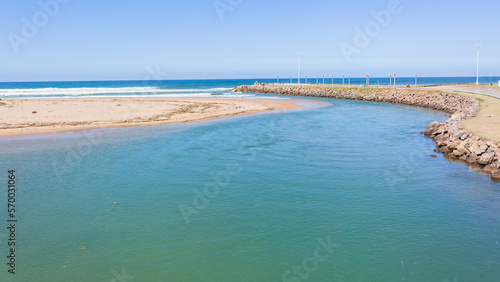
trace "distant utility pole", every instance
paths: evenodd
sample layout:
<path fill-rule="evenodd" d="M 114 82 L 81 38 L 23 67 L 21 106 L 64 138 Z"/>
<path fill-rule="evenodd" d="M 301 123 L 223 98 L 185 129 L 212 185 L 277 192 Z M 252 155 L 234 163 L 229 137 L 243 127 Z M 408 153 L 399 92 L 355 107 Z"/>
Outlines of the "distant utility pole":
<path fill-rule="evenodd" d="M 343 74 L 343 87 L 345 83 L 344 84 L 345 80 L 345 76 Z"/>
<path fill-rule="evenodd" d="M 477 70 L 476 85 L 479 85 L 479 48 L 482 47 L 478 44 L 477 46 L 476 44 L 477 52 Z"/>
<path fill-rule="evenodd" d="M 302 53 L 298 52 L 298 84 L 300 84 L 300 58 L 301 54 Z"/>
<path fill-rule="evenodd" d="M 277 82 L 279 85 L 279 75 L 277 78 Z"/>
<path fill-rule="evenodd" d="M 366 85 L 369 86 L 369 75 L 366 75 Z"/>
<path fill-rule="evenodd" d="M 396 74 L 394 74 L 394 88 L 396 88 Z"/>
<path fill-rule="evenodd" d="M 417 85 L 417 75 L 415 75 L 415 88 Z"/>

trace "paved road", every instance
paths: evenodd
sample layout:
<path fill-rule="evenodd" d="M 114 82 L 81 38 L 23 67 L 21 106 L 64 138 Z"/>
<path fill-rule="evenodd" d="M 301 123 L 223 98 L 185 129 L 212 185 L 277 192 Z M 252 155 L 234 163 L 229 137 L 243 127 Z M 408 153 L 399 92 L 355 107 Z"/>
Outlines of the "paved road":
<path fill-rule="evenodd" d="M 461 85 L 442 85 L 444 86 L 423 87 L 418 89 L 426 89 L 430 90 L 432 89 L 436 90 L 451 91 L 468 92 L 469 93 L 480 94 L 498 98 L 500 99 L 500 87 L 496 86 L 492 87 L 469 87 Z"/>

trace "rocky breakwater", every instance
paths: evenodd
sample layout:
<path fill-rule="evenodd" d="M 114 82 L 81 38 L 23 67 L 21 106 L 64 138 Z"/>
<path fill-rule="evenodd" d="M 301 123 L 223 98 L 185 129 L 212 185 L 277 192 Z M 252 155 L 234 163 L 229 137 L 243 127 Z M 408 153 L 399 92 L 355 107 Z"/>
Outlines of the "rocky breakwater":
<path fill-rule="evenodd" d="M 466 132 L 460 124 L 460 120 L 463 118 L 460 113 L 452 115 L 450 119 L 444 123 L 432 122 L 428 125 L 425 135 L 434 139 L 437 146 L 437 151 L 442 153 L 449 158 L 454 159 L 458 159 L 476 168 L 480 169 L 486 173 L 490 173 L 493 179 L 500 179 L 500 165 L 499 160 L 500 152 L 498 143 L 484 139 L 471 132 Z"/>
<path fill-rule="evenodd" d="M 424 107 L 446 112 L 450 115 L 449 119 L 442 123 L 435 121 L 430 123 L 425 131 L 425 135 L 435 140 L 437 147 L 436 151 L 443 153 L 446 157 L 463 161 L 469 165 L 491 175 L 493 179 L 500 179 L 500 147 L 498 143 L 480 137 L 471 132 L 465 131 L 461 121 L 477 114 L 479 110 L 479 102 L 471 98 L 438 91 L 427 91 L 411 89 L 395 89 L 360 87 L 337 87 L 309 86 L 277 84 L 257 84 L 255 85 L 244 85 L 236 87 L 233 91 L 240 92 L 249 92 L 267 94 L 276 94 L 298 96 L 306 96 L 369 101 L 393 103 Z"/>

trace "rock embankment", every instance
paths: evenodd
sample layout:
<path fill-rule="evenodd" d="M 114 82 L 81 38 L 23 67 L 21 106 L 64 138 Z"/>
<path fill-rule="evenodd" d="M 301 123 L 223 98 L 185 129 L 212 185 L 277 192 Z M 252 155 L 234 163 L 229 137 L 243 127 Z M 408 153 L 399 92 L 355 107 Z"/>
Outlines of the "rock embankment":
<path fill-rule="evenodd" d="M 475 99 L 438 91 L 427 91 L 403 89 L 368 88 L 362 87 L 356 88 L 309 86 L 274 84 L 241 85 L 233 89 L 237 92 L 249 92 L 267 94 L 277 94 L 299 96 L 324 97 L 331 98 L 368 101 L 402 104 L 430 108 L 448 113 L 450 117 L 446 122 L 440 123 L 436 121 L 429 123 L 425 135 L 436 140 L 437 150 L 447 157 L 460 160 L 475 168 L 480 168 L 483 172 L 491 174 L 493 179 L 500 179 L 500 152 L 498 143 L 484 139 L 471 132 L 465 131 L 461 121 L 476 115 L 479 111 L 479 102 Z"/>

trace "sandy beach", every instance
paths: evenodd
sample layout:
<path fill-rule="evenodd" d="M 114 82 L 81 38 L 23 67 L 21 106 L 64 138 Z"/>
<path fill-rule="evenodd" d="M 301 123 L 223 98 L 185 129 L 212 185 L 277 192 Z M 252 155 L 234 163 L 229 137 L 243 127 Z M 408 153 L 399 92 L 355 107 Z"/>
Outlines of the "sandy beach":
<path fill-rule="evenodd" d="M 292 109 L 300 106 L 291 102 L 270 100 L 240 99 L 192 98 L 102 98 L 70 98 L 45 98 L 41 99 L 12 99 L 0 101 L 0 136 L 7 136 L 70 131 L 97 128 L 126 127 L 158 125 L 193 122 L 223 117 L 275 110 Z"/>

